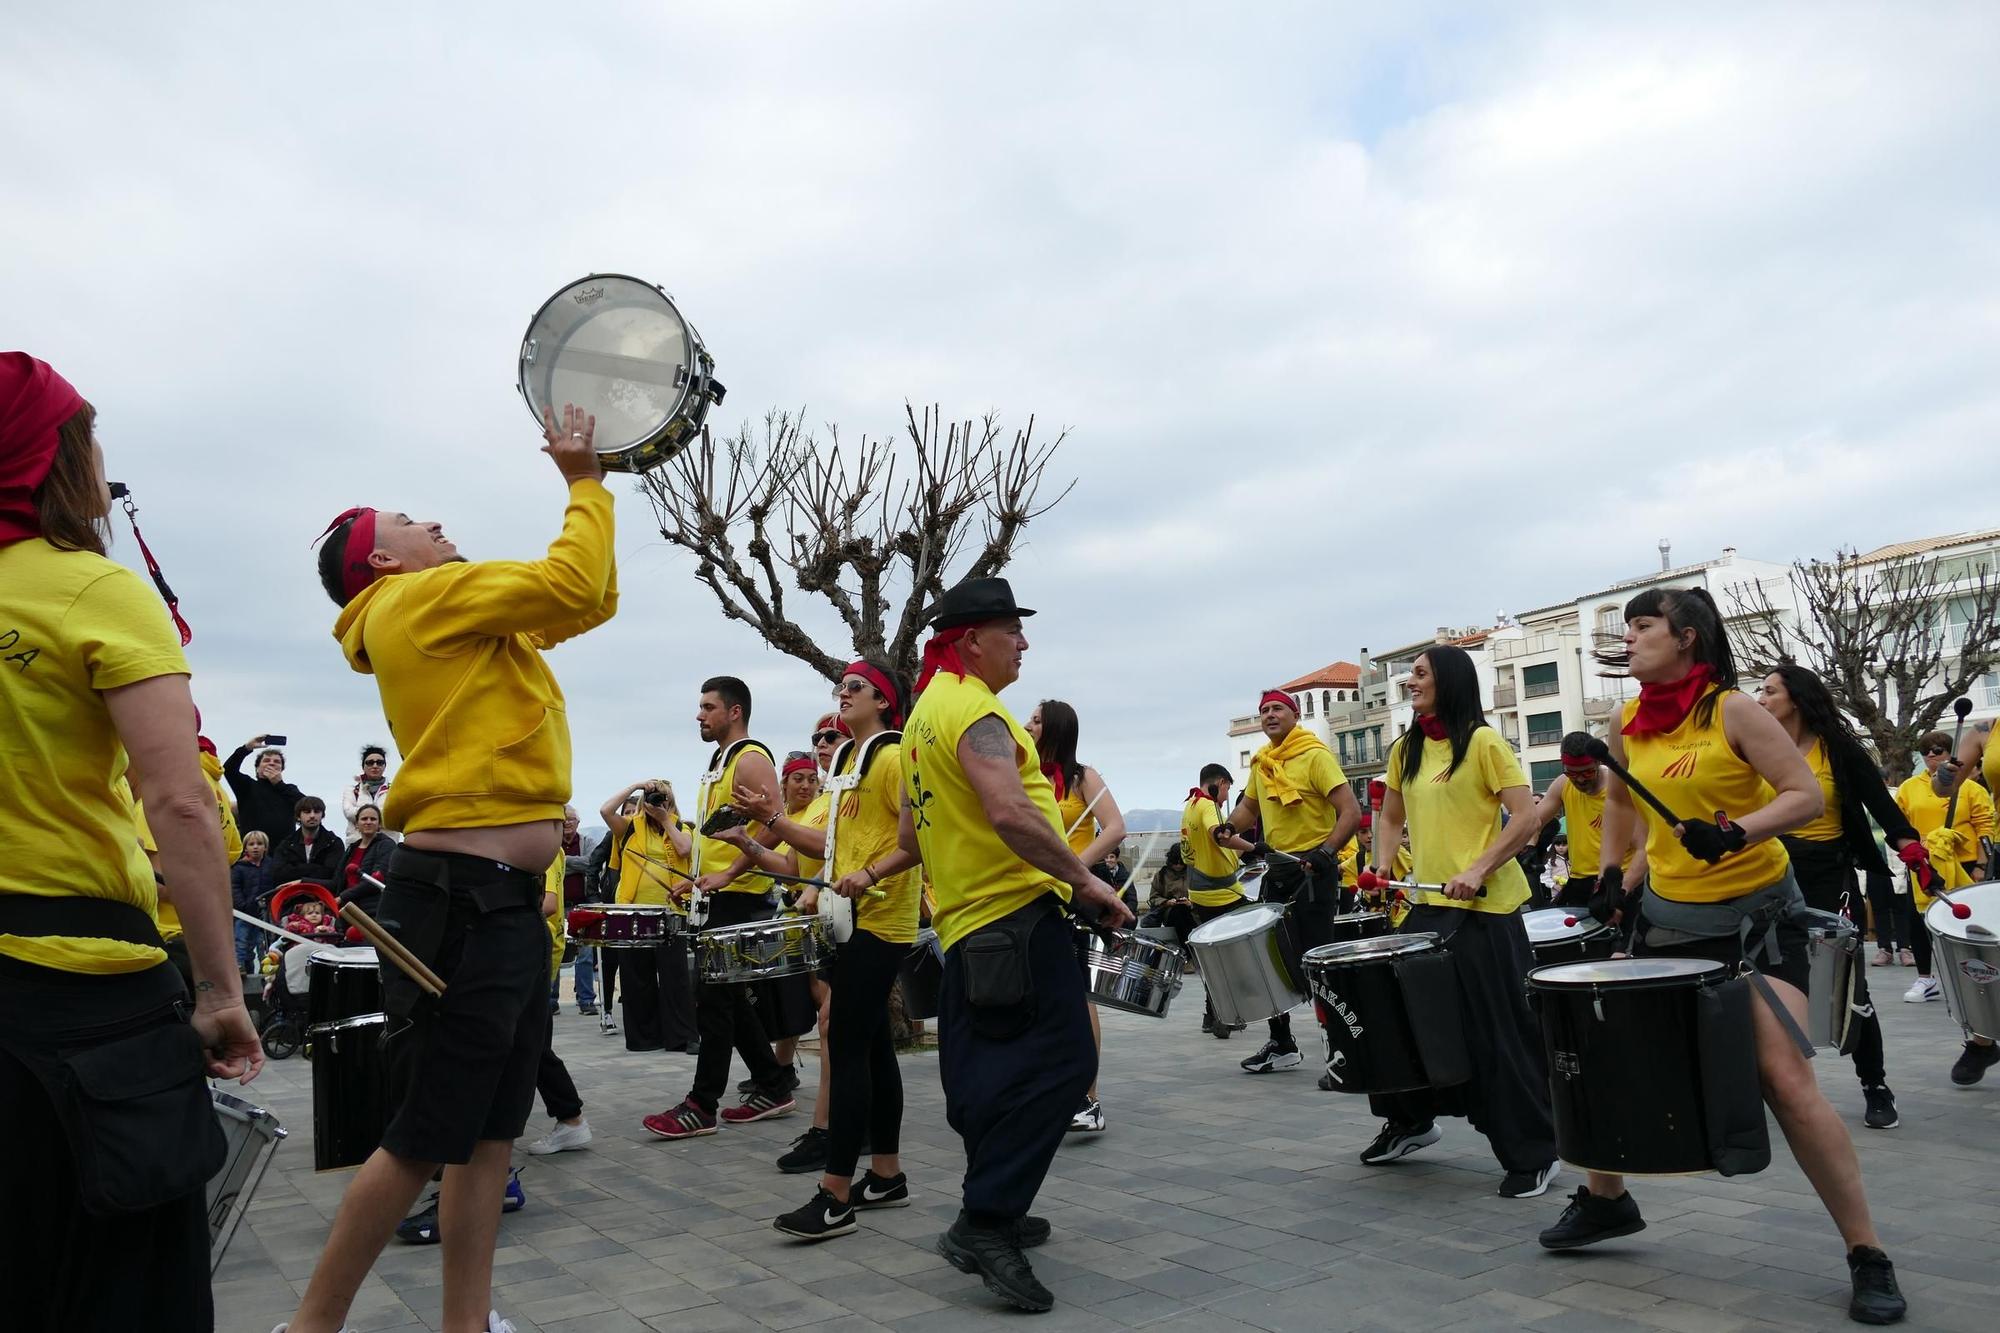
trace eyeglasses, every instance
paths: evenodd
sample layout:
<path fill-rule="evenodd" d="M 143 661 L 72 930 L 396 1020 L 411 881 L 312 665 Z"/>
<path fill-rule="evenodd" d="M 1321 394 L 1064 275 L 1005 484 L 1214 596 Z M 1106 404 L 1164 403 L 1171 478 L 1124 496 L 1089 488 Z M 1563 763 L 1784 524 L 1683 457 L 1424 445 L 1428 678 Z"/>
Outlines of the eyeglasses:
<path fill-rule="evenodd" d="M 863 688 L 869 688 L 868 683 L 858 678 L 846 678 L 834 687 L 833 693 L 835 697 L 839 697 L 860 692 Z"/>
<path fill-rule="evenodd" d="M 843 739 L 842 733 L 833 729 L 827 729 L 813 733 L 811 740 L 815 745 L 836 743 Z"/>

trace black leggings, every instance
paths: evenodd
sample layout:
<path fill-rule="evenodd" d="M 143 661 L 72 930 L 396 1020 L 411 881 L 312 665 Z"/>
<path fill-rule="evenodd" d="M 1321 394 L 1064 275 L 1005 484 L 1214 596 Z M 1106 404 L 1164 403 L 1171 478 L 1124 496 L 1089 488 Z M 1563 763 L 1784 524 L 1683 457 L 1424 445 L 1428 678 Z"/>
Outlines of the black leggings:
<path fill-rule="evenodd" d="M 1807 905 L 1825 912 L 1840 912 L 1844 896 L 1851 912 L 1854 905 L 1855 887 L 1853 867 L 1845 846 L 1839 842 L 1785 837 L 1781 839 L 1791 859 L 1794 874 Z M 1858 1077 L 1865 1088 L 1885 1083 L 1885 1056 L 1880 1024 L 1868 989 L 1866 958 L 1857 958 L 1848 1048 Z"/>
<path fill-rule="evenodd" d="M 551 1013 L 537 1072 L 537 1089 L 551 1118 L 561 1121 L 573 1119 L 582 1115 L 582 1103 L 574 1081 L 565 1064 L 553 1049 L 554 1017 Z"/>
<path fill-rule="evenodd" d="M 914 946 L 890 942 L 865 930 L 858 930 L 838 952 L 831 993 L 827 1040 L 830 1087 L 829 1144 L 826 1171 L 831 1176 L 851 1176 L 858 1162 L 860 1145 L 866 1139 L 875 1155 L 897 1154 L 905 1096 L 889 1021 L 888 1000 L 898 980 L 900 964 Z"/>
<path fill-rule="evenodd" d="M 713 1115 L 723 1094 L 727 1091 L 732 1054 L 741 1056 L 754 1083 L 775 1100 L 787 1096 L 783 1067 L 779 1066 L 753 1000 L 753 984 L 698 984 L 696 988 L 696 1023 L 701 1044 L 689 1098 L 705 1113 Z M 708 929 L 771 918 L 772 912 L 763 895 L 746 892 L 719 892 L 711 897 Z M 632 980 L 627 976 L 628 997 Z"/>
<path fill-rule="evenodd" d="M 1908 940 L 1906 895 L 1899 895 L 1894 892 L 1892 879 L 1887 873 L 1868 871 L 1866 883 L 1870 915 L 1878 948 L 1894 953 L 1901 942 Z"/>

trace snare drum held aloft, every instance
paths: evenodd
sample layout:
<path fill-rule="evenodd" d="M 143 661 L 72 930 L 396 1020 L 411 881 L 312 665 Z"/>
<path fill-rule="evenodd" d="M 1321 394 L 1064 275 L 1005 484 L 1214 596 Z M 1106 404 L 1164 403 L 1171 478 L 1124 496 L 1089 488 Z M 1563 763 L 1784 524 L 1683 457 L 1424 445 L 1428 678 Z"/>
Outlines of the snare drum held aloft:
<path fill-rule="evenodd" d="M 532 318 L 518 354 L 519 389 L 539 426 L 546 410 L 558 413 L 570 403 L 596 416 L 595 445 L 606 471 L 643 472 L 669 461 L 697 436 L 711 406 L 722 402 L 725 388 L 713 379 L 714 361 L 695 331 L 660 287 L 629 276 L 603 273 L 569 284 L 547 300 Z"/>
<path fill-rule="evenodd" d="M 1984 883 L 1961 888 L 1951 892 L 1951 901 L 1936 901 L 1926 910 L 1924 924 L 1932 937 L 1937 960 L 1934 968 L 1949 1014 L 1971 1034 L 2000 1040 L 2000 884 Z M 1970 915 L 1960 919 L 1950 911 L 1953 901 L 1970 909 Z"/>
<path fill-rule="evenodd" d="M 1127 930 L 1089 930 L 1084 943 L 1084 962 L 1089 999 L 1097 1005 L 1149 1017 L 1164 1018 L 1172 998 L 1180 992 L 1184 965 L 1177 944 L 1145 938 Z"/>
<path fill-rule="evenodd" d="M 1455 965 L 1432 933 L 1408 933 L 1317 946 L 1307 952 L 1302 963 L 1325 1044 L 1326 1069 L 1335 1090 L 1353 1093 L 1390 1093 L 1454 1086 L 1469 1079 L 1470 1068 L 1464 1045 Z"/>
<path fill-rule="evenodd" d="M 834 947 L 819 916 L 750 921 L 701 931 L 695 936 L 697 976 L 701 984 L 742 984 L 815 973 L 833 958 Z"/>

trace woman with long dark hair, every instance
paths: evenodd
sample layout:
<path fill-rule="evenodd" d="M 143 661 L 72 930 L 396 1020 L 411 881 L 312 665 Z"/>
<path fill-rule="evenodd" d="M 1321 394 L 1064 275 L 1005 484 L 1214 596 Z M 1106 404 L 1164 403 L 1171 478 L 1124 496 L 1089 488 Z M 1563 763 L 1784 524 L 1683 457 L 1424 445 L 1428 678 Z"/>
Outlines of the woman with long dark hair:
<path fill-rule="evenodd" d="M 1697 958 L 1756 969 L 1764 983 L 1750 1005 L 1762 1095 L 1843 1237 L 1852 1283 L 1850 1317 L 1881 1324 L 1901 1319 L 1906 1306 L 1872 1223 L 1851 1138 L 1817 1082 L 1793 1034 L 1804 1028 L 1809 970 L 1800 891 L 1779 835 L 1808 826 L 1823 810 L 1823 795 L 1799 747 L 1775 718 L 1736 688 L 1738 669 L 1719 611 L 1710 595 L 1698 589 L 1647 589 L 1627 602 L 1623 652 L 1600 655 L 1601 662 L 1641 683 L 1640 697 L 1625 706 L 1622 728 L 1608 737 L 1612 756 L 1681 821 L 1670 825 L 1651 808 L 1637 809 L 1625 784 L 1613 775 L 1607 798 L 1600 884 L 1593 915 L 1637 912 L 1634 955 Z M 1546 1249 L 1572 1249 L 1642 1230 L 1645 1224 L 1619 1176 L 1591 1171 L 1557 1222 L 1538 1237 Z M 1622 885 L 1625 872 L 1638 884 L 1642 866 L 1647 876 L 1643 897 Z M 1627 848 L 1642 837 L 1644 843 L 1625 866 Z"/>
<path fill-rule="evenodd" d="M 1415 881 L 1442 884 L 1441 891 L 1418 890 L 1399 931 L 1434 933 L 1453 956 L 1460 985 L 1461 1019 L 1474 1074 L 1461 1089 L 1370 1096 L 1371 1107 L 1386 1123 L 1360 1160 L 1382 1166 L 1438 1141 L 1436 1116 L 1464 1114 L 1486 1137 L 1506 1173 L 1497 1193 L 1506 1198 L 1532 1197 L 1543 1193 L 1558 1171 L 1545 1060 L 1521 980 L 1534 961 L 1519 910 L 1529 898 L 1528 883 L 1516 856 L 1536 830 L 1531 789 L 1514 751 L 1484 719 L 1475 665 L 1463 648 L 1440 644 L 1417 656 L 1408 686 L 1416 723 L 1394 742 L 1387 758 L 1387 790 L 1375 834 L 1377 874 L 1385 874 L 1408 821 Z"/>
<path fill-rule="evenodd" d="M 1781 837 L 1806 904 L 1820 911 L 1843 912 L 1856 893 L 1856 870 L 1887 876 L 1887 866 L 1868 827 L 1871 815 L 1912 873 L 1925 860 L 1922 843 L 1877 776 L 1879 772 L 1820 678 L 1787 660 L 1774 667 L 1760 686 L 1759 702 L 1780 724 L 1805 758 L 1821 790 L 1826 807 L 1818 818 Z M 1887 1085 L 1881 1028 L 1867 989 L 1866 968 L 1857 968 L 1849 1047 L 1866 1102 L 1865 1122 L 1870 1128 L 1892 1129 L 1900 1122 L 1894 1096 Z"/>

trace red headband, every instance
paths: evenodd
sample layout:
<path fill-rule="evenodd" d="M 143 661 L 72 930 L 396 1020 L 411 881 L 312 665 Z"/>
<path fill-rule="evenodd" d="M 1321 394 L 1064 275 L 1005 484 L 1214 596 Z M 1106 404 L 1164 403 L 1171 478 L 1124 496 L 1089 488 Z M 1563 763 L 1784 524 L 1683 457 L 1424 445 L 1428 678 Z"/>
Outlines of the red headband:
<path fill-rule="evenodd" d="M 1565 755 L 1561 757 L 1562 767 L 1567 771 L 1586 771 L 1597 766 L 1598 761 L 1588 756 L 1575 756 Z"/>
<path fill-rule="evenodd" d="M 321 540 L 351 518 L 355 520 L 347 536 L 341 558 L 341 573 L 343 596 L 349 601 L 373 582 L 378 573 L 368 560 L 375 548 L 377 510 L 365 507 L 349 508 L 336 517 L 320 535 Z"/>
<path fill-rule="evenodd" d="M 865 660 L 858 660 L 848 664 L 843 675 L 851 675 L 860 677 L 878 691 L 890 704 L 887 725 L 891 728 L 901 728 L 903 721 L 903 713 L 900 695 L 892 680 L 883 672 Z"/>
<path fill-rule="evenodd" d="M 852 732 L 848 724 L 835 713 L 831 712 L 822 715 L 814 729 L 815 733 L 830 729 L 837 732 L 841 735 L 851 737 Z"/>
<path fill-rule="evenodd" d="M 782 767 L 781 778 L 787 778 L 795 772 L 805 772 L 817 774 L 817 764 L 814 757 L 806 755 L 801 755 L 794 757 L 788 758 Z"/>
<path fill-rule="evenodd" d="M 1300 709 L 1298 702 L 1292 695 L 1282 690 L 1270 689 L 1264 692 L 1260 698 L 1258 706 L 1260 710 L 1265 704 L 1276 702 L 1291 710 L 1295 715 L 1299 715 Z"/>
<path fill-rule="evenodd" d="M 0 546 L 42 534 L 32 495 L 51 471 L 59 443 L 59 428 L 85 406 L 84 400 L 60 374 L 38 359 L 19 351 L 0 354 Z"/>

